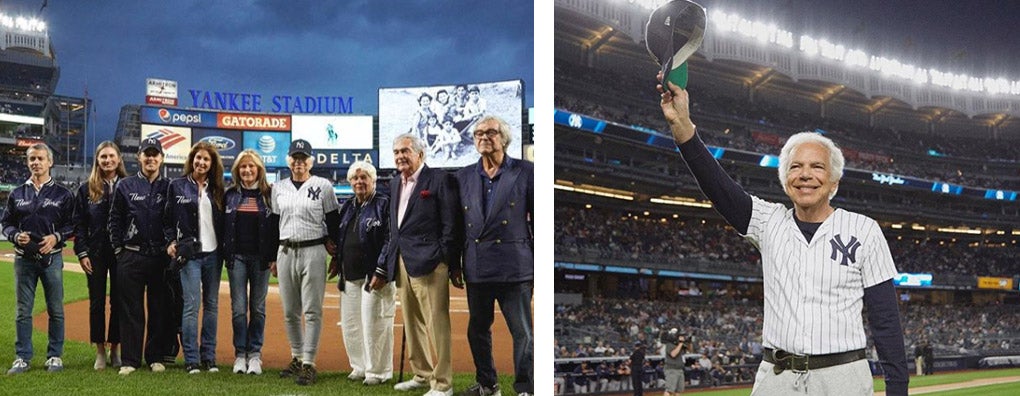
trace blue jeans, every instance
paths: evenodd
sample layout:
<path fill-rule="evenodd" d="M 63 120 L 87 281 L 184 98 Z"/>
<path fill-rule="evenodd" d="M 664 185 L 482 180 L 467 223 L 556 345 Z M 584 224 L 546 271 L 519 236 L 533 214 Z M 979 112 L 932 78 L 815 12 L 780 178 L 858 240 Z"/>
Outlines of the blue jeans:
<path fill-rule="evenodd" d="M 49 265 L 45 267 L 38 262 L 17 256 L 14 264 L 16 284 L 16 338 L 15 351 L 17 356 L 27 361 L 31 360 L 33 356 L 32 333 L 32 316 L 37 285 L 40 280 L 44 290 L 48 316 L 48 342 L 47 357 L 62 357 L 65 334 L 62 273 L 63 265 L 62 255 L 58 253 L 45 256 L 44 262 L 48 261 Z"/>
<path fill-rule="evenodd" d="M 265 306 L 269 277 L 269 269 L 263 269 L 261 260 L 258 256 L 248 255 L 234 255 L 232 268 L 228 268 L 228 275 L 230 288 L 233 335 L 233 343 L 235 350 L 235 357 L 246 358 L 260 357 L 264 339 L 265 317 Z"/>
<path fill-rule="evenodd" d="M 533 287 L 530 281 L 513 283 L 471 283 L 467 285 L 467 299 L 469 307 L 469 321 L 467 335 L 476 368 L 476 381 L 484 386 L 490 387 L 496 384 L 497 378 L 492 355 L 492 340 L 491 329 L 494 319 L 494 302 L 498 302 L 512 337 L 515 372 L 514 388 L 516 392 L 534 392 L 533 339 L 532 316 L 531 310 Z"/>
<path fill-rule="evenodd" d="M 201 354 L 201 361 L 215 361 L 218 295 L 222 268 L 216 252 L 213 252 L 204 257 L 188 261 L 182 268 L 180 273 L 183 299 L 182 322 L 182 348 L 184 352 L 185 363 L 199 363 Z M 198 336 L 198 315 L 200 297 L 202 310 L 202 328 L 200 346 Z"/>

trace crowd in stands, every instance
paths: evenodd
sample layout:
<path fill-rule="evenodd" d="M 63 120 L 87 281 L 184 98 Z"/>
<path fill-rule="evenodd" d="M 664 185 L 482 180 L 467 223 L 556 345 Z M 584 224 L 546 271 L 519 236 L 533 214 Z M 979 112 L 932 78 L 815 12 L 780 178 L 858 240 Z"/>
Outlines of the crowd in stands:
<path fill-rule="evenodd" d="M 668 219 L 665 223 L 657 217 L 647 217 L 640 213 L 633 214 L 622 210 L 594 208 L 588 209 L 570 205 L 558 205 L 555 210 L 554 232 L 555 238 L 554 248 L 557 255 L 593 257 L 597 259 L 612 259 L 677 265 L 679 270 L 692 259 L 735 265 L 753 272 L 760 267 L 760 256 L 758 251 L 732 228 L 719 219 L 698 219 L 690 218 Z M 938 275 L 993 276 L 1013 277 L 1020 272 L 1020 253 L 1014 244 L 998 245 L 915 238 L 898 238 L 886 231 L 886 236 L 897 267 L 900 272 L 931 273 Z"/>
<path fill-rule="evenodd" d="M 709 289 L 702 295 L 687 294 L 671 301 L 648 300 L 643 296 L 627 299 L 588 298 L 580 305 L 557 305 L 555 309 L 555 350 L 557 382 L 565 392 L 587 391 L 626 390 L 628 385 L 621 373 L 620 366 L 629 364 L 630 347 L 634 341 L 642 341 L 647 346 L 651 369 L 643 382 L 652 387 L 659 384 L 663 347 L 659 340 L 660 333 L 675 327 L 696 341 L 692 349 L 687 351 L 686 378 L 692 387 L 751 383 L 762 353 L 761 335 L 763 315 L 761 294 L 750 296 Z M 1016 342 L 1020 337 L 1020 317 L 1015 306 L 991 305 L 908 303 L 900 303 L 905 346 L 909 356 L 917 345 L 926 340 L 935 345 L 936 356 L 979 354 L 1016 353 L 1020 347 Z M 877 358 L 869 333 L 869 360 Z M 587 368 L 582 368 L 581 361 L 588 361 Z"/>
<path fill-rule="evenodd" d="M 679 221 L 667 223 L 641 216 L 627 216 L 627 213 L 600 209 L 592 210 L 560 205 L 555 210 L 555 236 L 557 252 L 596 254 L 600 258 L 652 261 L 663 263 L 680 264 L 688 260 L 706 260 L 716 262 L 727 262 L 754 268 L 760 263 L 757 251 L 734 231 L 718 221 L 702 224 L 697 220 Z"/>
<path fill-rule="evenodd" d="M 1020 190 L 1020 174 L 1013 165 L 1020 161 L 1020 141 L 1016 140 L 951 137 L 864 126 L 786 109 L 760 101 L 752 103 L 747 100 L 717 95 L 706 89 L 691 86 L 691 111 L 695 122 L 699 124 L 702 138 L 711 145 L 777 155 L 781 146 L 780 140 L 798 131 L 822 129 L 847 152 L 853 152 L 848 157 L 848 167 L 895 174 L 974 187 Z M 601 69 L 595 69 L 557 60 L 555 107 L 627 125 L 635 125 L 669 133 L 660 112 L 653 81 Z M 940 153 L 944 158 L 929 157 L 929 149 Z M 755 138 L 759 130 L 764 132 L 770 139 Z M 982 162 L 966 161 L 960 159 L 976 159 Z"/>
<path fill-rule="evenodd" d="M 27 180 L 31 176 L 24 161 L 21 157 L 11 158 L 5 156 L 4 158 L 0 158 L 0 184 L 20 184 Z"/>

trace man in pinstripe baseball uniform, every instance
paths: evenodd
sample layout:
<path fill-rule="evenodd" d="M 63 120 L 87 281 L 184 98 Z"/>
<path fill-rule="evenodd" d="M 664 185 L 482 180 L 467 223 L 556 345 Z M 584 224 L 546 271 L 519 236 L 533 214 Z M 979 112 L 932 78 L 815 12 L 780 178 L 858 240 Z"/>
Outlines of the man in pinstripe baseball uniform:
<path fill-rule="evenodd" d="M 312 165 L 311 146 L 307 141 L 298 139 L 291 143 L 287 160 L 293 176 L 273 183 L 271 204 L 273 215 L 271 221 L 278 221 L 280 242 L 276 265 L 270 269 L 278 278 L 286 331 L 291 347 L 292 360 L 289 366 L 281 372 L 281 377 L 294 376 L 298 385 L 309 385 L 316 381 L 315 361 L 322 326 L 321 319 L 326 276 L 327 251 L 332 249 L 332 243 L 339 229 L 339 206 L 331 181 L 310 174 Z"/>
<path fill-rule="evenodd" d="M 779 178 L 785 192 L 793 203 L 793 209 L 749 195 L 727 175 L 697 135 L 689 114 L 687 92 L 670 83 L 668 92 L 659 84 L 662 110 L 681 153 L 702 189 L 726 220 L 761 251 L 764 279 L 764 318 L 762 335 L 766 349 L 755 379 L 752 395 L 871 395 L 873 391 L 872 373 L 864 351 L 867 344 L 861 310 L 866 305 L 873 338 L 885 374 L 886 392 L 890 395 L 906 395 L 908 381 L 905 350 L 892 278 L 897 273 L 886 241 L 877 222 L 863 215 L 832 207 L 830 201 L 837 191 L 844 164 L 843 154 L 830 139 L 808 132 L 795 134 L 788 139 L 780 154 Z"/>

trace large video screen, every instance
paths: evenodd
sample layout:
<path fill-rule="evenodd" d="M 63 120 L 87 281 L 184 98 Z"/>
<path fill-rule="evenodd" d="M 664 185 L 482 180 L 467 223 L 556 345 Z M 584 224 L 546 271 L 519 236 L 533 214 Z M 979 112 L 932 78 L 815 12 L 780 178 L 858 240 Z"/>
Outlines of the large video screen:
<path fill-rule="evenodd" d="M 512 157 L 522 158 L 522 119 L 524 101 L 522 80 L 509 81 L 402 88 L 380 88 L 379 95 L 379 167 L 385 169 L 395 168 L 392 146 L 395 137 L 404 133 L 413 133 L 419 136 L 426 145 L 426 162 L 430 167 L 447 168 L 457 168 L 476 163 L 479 157 L 473 143 L 473 126 L 484 115 L 495 115 L 505 120 L 511 127 L 511 143 L 505 152 Z"/>
<path fill-rule="evenodd" d="M 321 167 L 347 169 L 354 161 L 364 160 L 375 164 L 375 148 L 373 142 L 372 116 L 313 116 L 293 115 L 292 120 L 292 136 L 293 140 L 302 139 L 307 140 L 311 145 L 316 167 Z"/>

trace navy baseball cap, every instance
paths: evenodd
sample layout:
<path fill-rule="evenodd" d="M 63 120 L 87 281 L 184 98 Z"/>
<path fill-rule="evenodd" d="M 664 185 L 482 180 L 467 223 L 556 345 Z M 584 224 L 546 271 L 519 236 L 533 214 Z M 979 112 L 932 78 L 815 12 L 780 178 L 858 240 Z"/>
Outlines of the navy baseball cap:
<path fill-rule="evenodd" d="M 139 147 L 139 152 L 143 152 L 150 149 L 156 149 L 160 154 L 164 154 L 162 145 L 158 139 L 154 138 L 147 138 L 142 141 Z"/>
<path fill-rule="evenodd" d="M 687 85 L 687 60 L 700 46 L 703 40 L 707 23 L 706 11 L 701 5 L 689 0 L 673 0 L 660 6 L 651 13 L 645 31 L 646 48 L 655 61 L 660 64 L 663 75 L 663 85 L 667 81 L 672 82 L 679 87 L 685 89 Z"/>
<path fill-rule="evenodd" d="M 311 153 L 312 147 L 308 141 L 302 139 L 298 139 L 291 142 L 288 153 L 288 156 L 292 156 L 295 154 L 303 154 L 310 157 Z"/>

